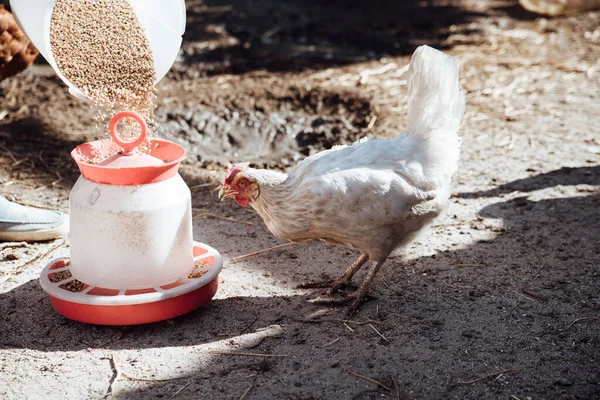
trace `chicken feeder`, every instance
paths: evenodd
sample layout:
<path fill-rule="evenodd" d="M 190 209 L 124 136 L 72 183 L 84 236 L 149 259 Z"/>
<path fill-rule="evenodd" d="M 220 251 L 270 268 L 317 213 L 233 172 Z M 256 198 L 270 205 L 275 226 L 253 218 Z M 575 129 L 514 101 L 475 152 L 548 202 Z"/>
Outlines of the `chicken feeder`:
<path fill-rule="evenodd" d="M 175 143 L 157 139 L 147 140 L 147 125 L 139 114 L 132 112 L 120 112 L 112 118 L 109 129 L 112 138 L 85 143 L 75 148 L 71 154 L 82 173 L 70 193 L 70 257 L 52 260 L 43 270 L 40 278 L 41 286 L 49 295 L 54 309 L 65 317 L 82 322 L 105 325 L 129 325 L 153 322 L 175 317 L 191 311 L 210 301 L 216 292 L 218 275 L 222 268 L 222 257 L 216 250 L 205 244 L 193 241 L 191 203 L 191 193 L 178 172 L 179 164 L 185 157 L 185 149 Z M 134 118 L 142 127 L 140 136 L 132 142 L 122 141 L 117 132 L 117 123 L 124 118 Z"/>

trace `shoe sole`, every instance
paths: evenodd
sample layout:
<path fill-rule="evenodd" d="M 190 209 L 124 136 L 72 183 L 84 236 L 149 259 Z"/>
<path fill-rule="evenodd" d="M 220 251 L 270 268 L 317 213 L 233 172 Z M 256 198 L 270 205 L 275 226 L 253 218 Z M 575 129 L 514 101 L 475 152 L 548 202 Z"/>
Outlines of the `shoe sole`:
<path fill-rule="evenodd" d="M 57 227 L 46 229 L 31 231 L 10 231 L 0 232 L 0 241 L 11 242 L 23 241 L 28 242 L 47 241 L 62 237 L 67 235 L 69 230 L 69 220 Z"/>

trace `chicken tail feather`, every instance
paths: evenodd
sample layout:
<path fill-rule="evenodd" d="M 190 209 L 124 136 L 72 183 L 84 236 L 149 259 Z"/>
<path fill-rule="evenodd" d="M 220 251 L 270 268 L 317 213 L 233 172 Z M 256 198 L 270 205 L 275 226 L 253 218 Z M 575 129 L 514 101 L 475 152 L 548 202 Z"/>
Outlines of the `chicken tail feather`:
<path fill-rule="evenodd" d="M 453 58 L 428 46 L 421 46 L 413 53 L 408 73 L 408 124 L 407 135 L 399 137 L 408 153 L 423 167 L 423 171 L 426 176 L 439 178 L 447 183 L 456 170 L 460 152 L 461 138 L 457 135 L 465 108 L 465 97 L 458 80 L 458 64 Z"/>

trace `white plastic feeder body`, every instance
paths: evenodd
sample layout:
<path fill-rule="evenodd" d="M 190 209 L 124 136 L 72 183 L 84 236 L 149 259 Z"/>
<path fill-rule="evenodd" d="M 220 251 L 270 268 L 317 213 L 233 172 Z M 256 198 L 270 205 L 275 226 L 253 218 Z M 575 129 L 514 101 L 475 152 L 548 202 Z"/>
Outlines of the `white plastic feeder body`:
<path fill-rule="evenodd" d="M 172 178 L 160 182 L 136 186 L 122 186 L 99 184 L 80 177 L 70 193 L 70 217 L 71 269 L 77 279 L 92 285 L 108 288 L 121 288 L 136 289 L 168 284 L 188 274 L 194 268 L 191 202 L 191 192 L 178 173 Z"/>

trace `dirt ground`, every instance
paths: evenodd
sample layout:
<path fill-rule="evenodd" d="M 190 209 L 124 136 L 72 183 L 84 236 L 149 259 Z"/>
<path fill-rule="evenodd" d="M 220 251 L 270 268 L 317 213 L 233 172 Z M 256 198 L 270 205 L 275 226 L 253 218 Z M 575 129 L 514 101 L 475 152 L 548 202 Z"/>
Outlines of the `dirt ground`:
<path fill-rule="evenodd" d="M 600 399 L 600 128 L 597 117 L 600 104 L 600 11 L 547 20 L 522 11 L 514 1 L 436 1 L 267 0 L 188 0 L 188 23 L 180 58 L 158 88 L 159 135 L 184 145 L 190 153 L 180 172 L 192 190 L 195 215 L 194 237 L 220 250 L 225 260 L 217 296 L 208 306 L 173 320 L 141 326 L 115 327 L 85 325 L 63 318 L 53 310 L 38 281 L 40 271 L 51 258 L 69 254 L 68 239 L 19 247 L 3 244 L 0 253 L 0 397 L 4 399 L 114 398 L 239 399 Z M 285 170 L 313 152 L 368 135 L 391 138 L 402 131 L 406 116 L 406 67 L 413 49 L 424 42 L 458 57 L 468 105 L 462 127 L 463 151 L 449 210 L 421 240 L 388 260 L 377 277 L 369 300 L 351 320 L 344 322 L 344 309 L 320 307 L 308 302 L 319 292 L 294 289 L 298 283 L 338 274 L 356 257 L 351 251 L 318 243 L 301 244 L 234 262 L 232 258 L 280 244 L 254 213 L 231 202 L 219 203 L 215 191 L 229 160 Z M 19 202 L 68 211 L 68 193 L 79 174 L 68 153 L 78 144 L 104 135 L 92 122 L 92 111 L 71 96 L 42 59 L 26 72 L 0 84 L 0 192 Z M 215 350 L 269 355 L 216 355 Z"/>

